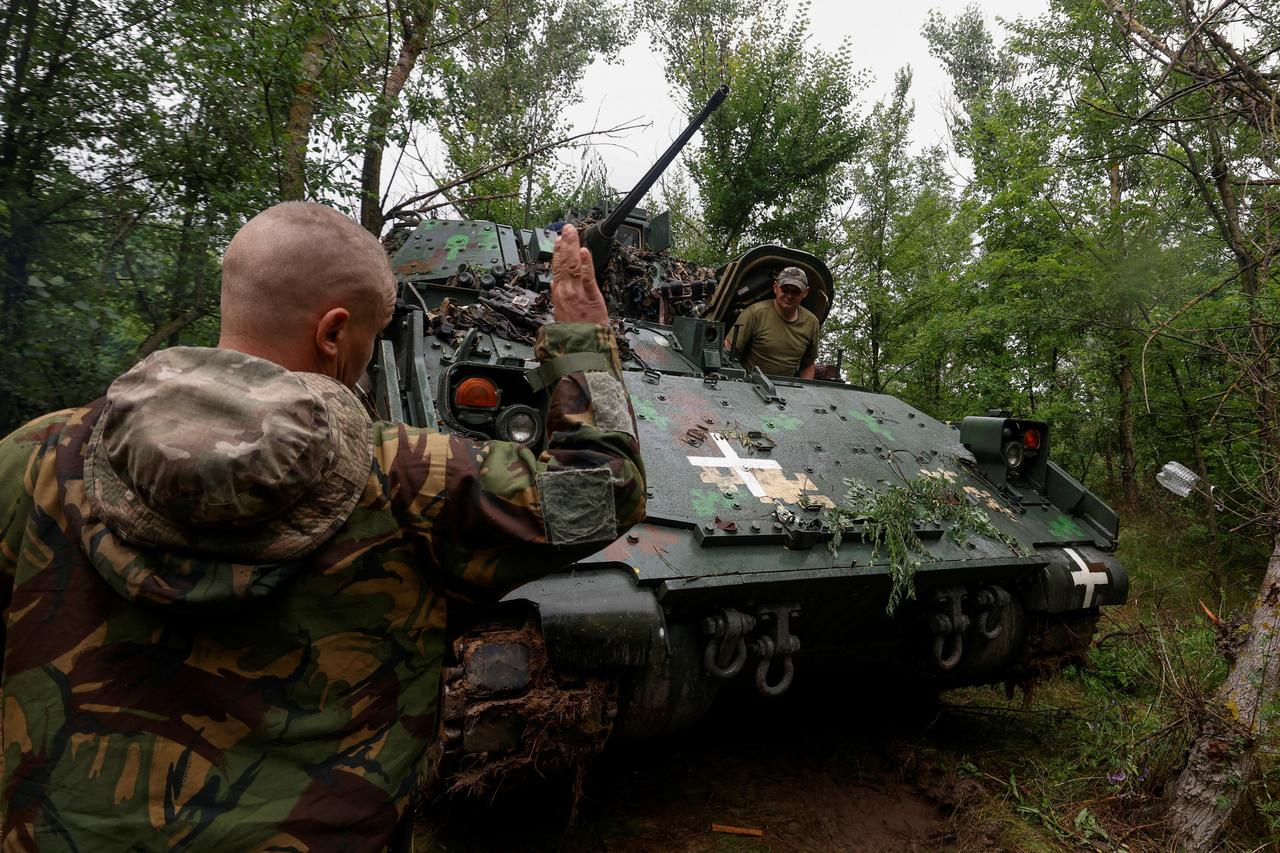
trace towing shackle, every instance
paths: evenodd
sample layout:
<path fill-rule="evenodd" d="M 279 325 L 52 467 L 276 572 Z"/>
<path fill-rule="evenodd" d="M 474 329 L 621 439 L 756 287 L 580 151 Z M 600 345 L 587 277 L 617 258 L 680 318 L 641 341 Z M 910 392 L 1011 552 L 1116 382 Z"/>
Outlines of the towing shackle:
<path fill-rule="evenodd" d="M 759 605 L 754 615 L 731 608 L 722 608 L 703 620 L 702 629 L 707 641 L 703 656 L 703 667 L 709 675 L 722 680 L 732 679 L 742 672 L 750 656 L 757 659 L 754 681 L 758 692 L 767 697 L 780 696 L 788 690 L 794 679 L 793 655 L 800 651 L 800 639 L 790 632 L 790 621 L 799 616 L 800 609 L 797 603 Z M 775 663 L 780 663 L 781 673 L 777 680 L 769 680 Z"/>
<path fill-rule="evenodd" d="M 982 640 L 993 641 L 1003 635 L 1006 612 L 1013 606 L 1012 596 L 1002 586 L 992 584 L 972 591 L 964 587 L 950 587 L 939 589 L 932 596 L 932 612 L 927 621 L 927 628 L 932 637 L 931 651 L 932 663 L 942 672 L 950 671 L 959 664 L 966 651 L 965 637 L 972 626 L 977 634 L 969 636 L 981 646 Z"/>

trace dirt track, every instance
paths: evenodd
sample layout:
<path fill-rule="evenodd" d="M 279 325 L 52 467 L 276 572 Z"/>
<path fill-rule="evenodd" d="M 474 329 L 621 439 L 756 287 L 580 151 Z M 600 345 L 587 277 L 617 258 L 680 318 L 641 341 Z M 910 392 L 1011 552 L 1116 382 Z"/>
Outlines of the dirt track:
<path fill-rule="evenodd" d="M 587 778 L 576 826 L 568 828 L 570 782 L 550 779 L 536 788 L 502 796 L 491 802 L 437 806 L 424 815 L 421 825 L 431 827 L 428 849 L 444 851 L 561 851 L 565 853 L 666 851 L 930 851 L 950 849 L 948 818 L 970 782 L 922 762 L 910 743 L 936 720 L 898 712 L 868 713 L 850 710 L 870 700 L 870 695 L 836 702 L 814 696 L 793 696 L 769 704 L 746 695 L 721 701 L 710 717 L 688 733 L 645 742 L 617 744 L 594 764 Z M 711 831 L 712 823 L 764 831 L 761 837 L 736 836 Z"/>

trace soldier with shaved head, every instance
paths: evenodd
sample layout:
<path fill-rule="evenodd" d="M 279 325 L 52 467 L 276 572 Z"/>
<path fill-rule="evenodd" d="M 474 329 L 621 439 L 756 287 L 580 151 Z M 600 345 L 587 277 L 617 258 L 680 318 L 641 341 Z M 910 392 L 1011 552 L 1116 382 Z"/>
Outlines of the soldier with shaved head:
<path fill-rule="evenodd" d="M 370 419 L 353 390 L 395 305 L 395 282 L 378 241 L 343 215 L 318 205 L 291 203 L 265 210 L 235 235 L 224 256 L 221 336 L 217 348 L 177 347 L 155 353 L 114 382 L 101 400 L 35 420 L 0 441 L 0 601 L 3 605 L 3 843 L 4 849 L 385 850 L 403 826 L 425 749 L 437 736 L 436 714 L 448 605 L 457 600 L 480 602 L 598 549 L 643 517 L 645 488 L 634 422 L 593 266 L 570 225 L 554 250 L 552 292 L 556 322 L 541 329 L 535 350 L 544 361 L 572 353 L 596 366 L 563 376 L 551 392 L 544 453 L 506 442 L 478 442 Z"/>
<path fill-rule="evenodd" d="M 374 336 L 390 319 L 397 290 L 387 257 L 379 242 L 353 220 L 329 208 L 316 204 L 296 202 L 277 205 L 252 218 L 235 236 L 224 253 L 221 298 L 221 333 L 218 346 L 258 355 L 296 371 L 327 373 L 353 386 L 370 360 Z M 351 349 L 356 344 L 368 346 L 368 351 Z"/>

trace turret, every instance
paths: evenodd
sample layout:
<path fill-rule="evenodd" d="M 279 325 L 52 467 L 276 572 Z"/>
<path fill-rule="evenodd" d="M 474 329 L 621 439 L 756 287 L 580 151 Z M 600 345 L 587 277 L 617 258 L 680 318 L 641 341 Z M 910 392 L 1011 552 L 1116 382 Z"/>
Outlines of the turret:
<path fill-rule="evenodd" d="M 728 85 L 721 85 L 701 110 L 648 171 L 606 218 L 588 227 L 582 241 L 591 252 L 597 275 L 602 274 L 609 261 L 615 236 L 620 226 L 709 116 L 725 99 L 729 91 Z"/>

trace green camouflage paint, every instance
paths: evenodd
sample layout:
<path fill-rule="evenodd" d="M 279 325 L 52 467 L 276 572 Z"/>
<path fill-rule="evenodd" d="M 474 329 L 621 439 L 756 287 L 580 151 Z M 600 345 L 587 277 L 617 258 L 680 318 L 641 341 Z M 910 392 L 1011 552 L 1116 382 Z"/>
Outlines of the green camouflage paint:
<path fill-rule="evenodd" d="M 778 429 L 788 431 L 793 431 L 798 429 L 804 425 L 804 421 L 796 416 L 780 413 L 762 417 L 761 424 L 765 430 L 769 430 Z"/>
<path fill-rule="evenodd" d="M 468 235 L 458 234 L 448 238 L 445 247 L 447 260 L 453 260 L 461 253 L 467 249 L 470 239 Z"/>
<path fill-rule="evenodd" d="M 853 410 L 848 414 L 852 417 L 863 423 L 872 433 L 880 435 L 888 440 L 894 440 L 893 433 L 871 415 L 861 411 Z"/>
<path fill-rule="evenodd" d="M 691 489 L 690 492 L 693 511 L 699 518 L 713 518 L 721 512 L 726 512 L 733 509 L 733 501 L 714 488 L 706 489 Z"/>
<path fill-rule="evenodd" d="M 1077 522 L 1065 515 L 1060 514 L 1050 525 L 1050 530 L 1056 537 L 1063 538 L 1087 538 L 1087 533 Z"/>
<path fill-rule="evenodd" d="M 631 395 L 631 401 L 633 409 L 637 416 L 652 422 L 660 428 L 664 430 L 668 428 L 670 418 L 659 413 L 653 402 L 648 400 Z"/>

